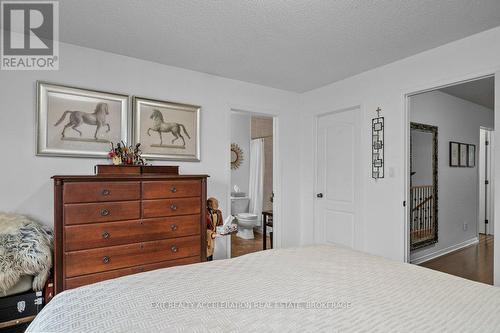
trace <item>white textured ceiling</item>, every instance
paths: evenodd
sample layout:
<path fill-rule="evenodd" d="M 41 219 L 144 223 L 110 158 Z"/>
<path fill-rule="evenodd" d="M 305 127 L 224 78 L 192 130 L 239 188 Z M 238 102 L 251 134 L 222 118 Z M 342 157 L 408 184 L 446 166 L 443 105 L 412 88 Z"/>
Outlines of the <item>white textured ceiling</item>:
<path fill-rule="evenodd" d="M 221 76 L 298 92 L 310 90 L 364 71 L 470 35 L 500 25 L 500 0 L 253 0 L 60 0 L 60 39 L 65 42 Z"/>
<path fill-rule="evenodd" d="M 471 102 L 477 104 L 481 105 L 489 109 L 494 110 L 494 77 L 490 77 L 486 78 L 455 85 L 440 89 L 441 91 L 454 96 Z"/>

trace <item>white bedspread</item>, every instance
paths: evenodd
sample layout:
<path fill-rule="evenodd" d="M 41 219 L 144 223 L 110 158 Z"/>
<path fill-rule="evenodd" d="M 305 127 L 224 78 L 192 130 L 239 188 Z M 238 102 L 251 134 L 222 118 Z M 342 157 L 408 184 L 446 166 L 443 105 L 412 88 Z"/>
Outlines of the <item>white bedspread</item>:
<path fill-rule="evenodd" d="M 288 331 L 375 332 L 500 332 L 500 289 L 412 265 L 398 263 L 342 248 L 330 246 L 315 246 L 303 248 L 265 251 L 233 259 L 158 270 L 115 279 L 67 291 L 58 295 L 46 306 L 29 327 L 27 332 L 168 332 L 174 331 L 215 332 L 241 331 L 246 332 Z"/>

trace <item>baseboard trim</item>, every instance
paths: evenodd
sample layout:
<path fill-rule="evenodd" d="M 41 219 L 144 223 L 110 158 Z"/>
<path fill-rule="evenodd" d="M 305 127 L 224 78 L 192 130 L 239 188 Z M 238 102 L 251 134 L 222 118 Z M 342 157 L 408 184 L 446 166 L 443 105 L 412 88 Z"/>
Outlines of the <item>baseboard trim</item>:
<path fill-rule="evenodd" d="M 431 260 L 444 255 L 461 249 L 478 243 L 479 241 L 478 236 L 473 238 L 465 241 L 437 251 L 432 253 L 427 254 L 420 257 L 418 257 L 410 261 L 412 265 L 413 264 L 420 264 Z"/>

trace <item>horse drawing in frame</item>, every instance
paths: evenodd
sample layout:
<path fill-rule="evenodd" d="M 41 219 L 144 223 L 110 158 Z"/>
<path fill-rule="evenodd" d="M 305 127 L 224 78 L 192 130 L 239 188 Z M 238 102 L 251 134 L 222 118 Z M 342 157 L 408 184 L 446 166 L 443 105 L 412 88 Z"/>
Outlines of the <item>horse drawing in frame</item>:
<path fill-rule="evenodd" d="M 170 122 L 165 122 L 162 114 L 160 110 L 154 109 L 150 117 L 153 121 L 153 126 L 147 129 L 147 134 L 151 137 L 151 131 L 157 131 L 160 137 L 160 146 L 163 145 L 162 133 L 166 133 L 170 132 L 175 137 L 171 142 L 173 145 L 176 140 L 181 139 L 183 143 L 181 148 L 185 148 L 186 142 L 181 132 L 181 128 L 188 139 L 192 139 L 191 138 L 186 129 L 184 125 L 180 123 Z"/>
<path fill-rule="evenodd" d="M 80 111 L 76 111 L 68 110 L 64 111 L 60 119 L 56 122 L 54 126 L 57 126 L 62 123 L 68 114 L 70 114 L 69 121 L 64 127 L 61 134 L 63 140 L 65 137 L 65 133 L 66 129 L 70 127 L 80 135 L 78 136 L 82 136 L 82 132 L 78 129 L 82 124 L 86 124 L 96 126 L 96 129 L 94 135 L 94 139 L 98 140 L 97 136 L 99 131 L 101 127 L 106 126 L 107 128 L 106 132 L 110 132 L 110 125 L 106 121 L 106 116 L 109 115 L 108 104 L 103 102 L 101 102 L 96 105 L 95 111 L 91 113 Z"/>

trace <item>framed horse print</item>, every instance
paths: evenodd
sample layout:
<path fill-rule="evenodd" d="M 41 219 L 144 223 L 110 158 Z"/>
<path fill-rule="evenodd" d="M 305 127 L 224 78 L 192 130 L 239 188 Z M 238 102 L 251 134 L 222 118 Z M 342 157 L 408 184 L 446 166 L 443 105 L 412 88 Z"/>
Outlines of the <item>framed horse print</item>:
<path fill-rule="evenodd" d="M 200 161 L 200 106 L 163 101 L 133 96 L 133 144 L 141 143 L 142 156 L 148 159 L 159 160 L 186 161 Z"/>
<path fill-rule="evenodd" d="M 36 154 L 43 156 L 61 156 L 106 158 L 111 146 L 111 142 L 127 142 L 128 137 L 129 111 L 129 100 L 127 95 L 118 94 L 66 86 L 43 82 L 37 82 L 37 115 Z"/>

